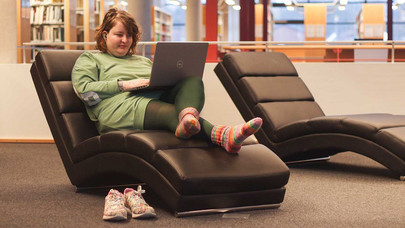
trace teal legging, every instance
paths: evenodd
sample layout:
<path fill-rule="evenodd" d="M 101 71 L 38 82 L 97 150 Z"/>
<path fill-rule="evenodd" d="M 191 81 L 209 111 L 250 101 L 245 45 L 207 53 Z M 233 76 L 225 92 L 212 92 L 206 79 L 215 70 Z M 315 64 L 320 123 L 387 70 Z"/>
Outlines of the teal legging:
<path fill-rule="evenodd" d="M 144 129 L 149 130 L 168 130 L 175 132 L 179 122 L 178 115 L 185 108 L 192 107 L 201 112 L 205 102 L 204 85 L 200 77 L 188 77 L 178 83 L 173 87 L 164 92 L 161 96 L 159 100 L 153 100 L 149 102 L 146 110 L 144 124 Z M 201 117 L 199 120 L 201 127 L 201 131 L 196 135 L 192 137 L 196 138 L 205 139 L 210 139 L 210 137 L 213 125 Z"/>

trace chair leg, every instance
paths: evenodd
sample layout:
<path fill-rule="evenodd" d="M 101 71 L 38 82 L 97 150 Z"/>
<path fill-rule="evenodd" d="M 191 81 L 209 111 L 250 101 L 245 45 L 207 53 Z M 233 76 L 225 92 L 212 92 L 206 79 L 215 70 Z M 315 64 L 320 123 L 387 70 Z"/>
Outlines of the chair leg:
<path fill-rule="evenodd" d="M 305 163 L 322 162 L 330 160 L 330 156 L 326 157 L 318 158 L 308 159 L 292 161 L 284 162 L 288 165 L 300 164 Z"/>
<path fill-rule="evenodd" d="M 175 217 L 179 218 L 183 217 L 199 215 L 204 215 L 208 214 L 221 213 L 235 212 L 247 210 L 269 209 L 274 209 L 279 208 L 281 204 L 268 204 L 264 205 L 247 206 L 228 208 L 208 209 L 197 210 L 193 211 L 175 212 Z"/>

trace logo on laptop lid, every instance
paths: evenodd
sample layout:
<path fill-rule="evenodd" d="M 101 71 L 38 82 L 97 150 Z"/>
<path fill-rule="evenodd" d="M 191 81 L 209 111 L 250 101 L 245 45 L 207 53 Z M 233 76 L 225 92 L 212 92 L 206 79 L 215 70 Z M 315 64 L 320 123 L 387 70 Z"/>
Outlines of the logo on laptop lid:
<path fill-rule="evenodd" d="M 179 69 L 183 68 L 184 64 L 182 60 L 178 60 L 176 65 L 178 69 Z"/>

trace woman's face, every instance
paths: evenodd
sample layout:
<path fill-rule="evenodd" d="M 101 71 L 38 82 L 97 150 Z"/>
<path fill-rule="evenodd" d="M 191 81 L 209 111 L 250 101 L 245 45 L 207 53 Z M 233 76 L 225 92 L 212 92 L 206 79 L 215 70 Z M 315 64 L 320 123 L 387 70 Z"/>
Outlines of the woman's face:
<path fill-rule="evenodd" d="M 106 32 L 104 33 L 104 37 L 106 42 L 107 50 L 108 53 L 117 57 L 121 57 L 125 56 L 128 52 L 130 47 L 131 47 L 133 40 L 131 35 L 129 35 L 124 25 L 119 21 L 118 21 L 116 25 L 113 27 L 111 29 L 108 33 Z"/>

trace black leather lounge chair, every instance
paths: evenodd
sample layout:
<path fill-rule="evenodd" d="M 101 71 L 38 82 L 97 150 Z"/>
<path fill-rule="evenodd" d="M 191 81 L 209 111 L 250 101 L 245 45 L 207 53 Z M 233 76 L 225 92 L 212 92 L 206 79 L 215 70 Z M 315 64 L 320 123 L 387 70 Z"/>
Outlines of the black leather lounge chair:
<path fill-rule="evenodd" d="M 263 52 L 236 52 L 226 55 L 214 70 L 236 106 L 246 120 L 256 116 L 262 117 L 264 121 L 262 129 L 255 135 L 259 142 L 265 145 L 277 154 L 283 161 L 288 162 L 325 158 L 338 152 L 351 151 L 364 155 L 380 163 L 399 175 L 401 180 L 405 178 L 405 115 L 377 114 L 370 114 L 331 116 L 325 116 L 323 112 L 304 83 L 299 76 L 295 68 L 288 58 L 283 53 Z"/>
<path fill-rule="evenodd" d="M 220 148 L 204 141 L 192 140 L 178 140 L 173 133 L 162 131 L 118 131 L 100 135 L 97 131 L 95 125 L 88 117 L 82 103 L 75 94 L 71 82 L 71 72 L 75 62 L 82 51 L 50 50 L 40 52 L 36 57 L 31 69 L 31 74 L 44 112 L 68 176 L 72 184 L 79 189 L 83 189 L 101 186 L 112 186 L 145 183 L 166 203 L 168 208 L 178 216 L 192 215 L 196 213 L 224 212 L 234 210 L 278 207 L 284 198 L 286 185 L 289 178 L 289 169 L 278 157 L 266 147 L 260 144 L 244 145 L 238 155 L 229 154 Z"/>

